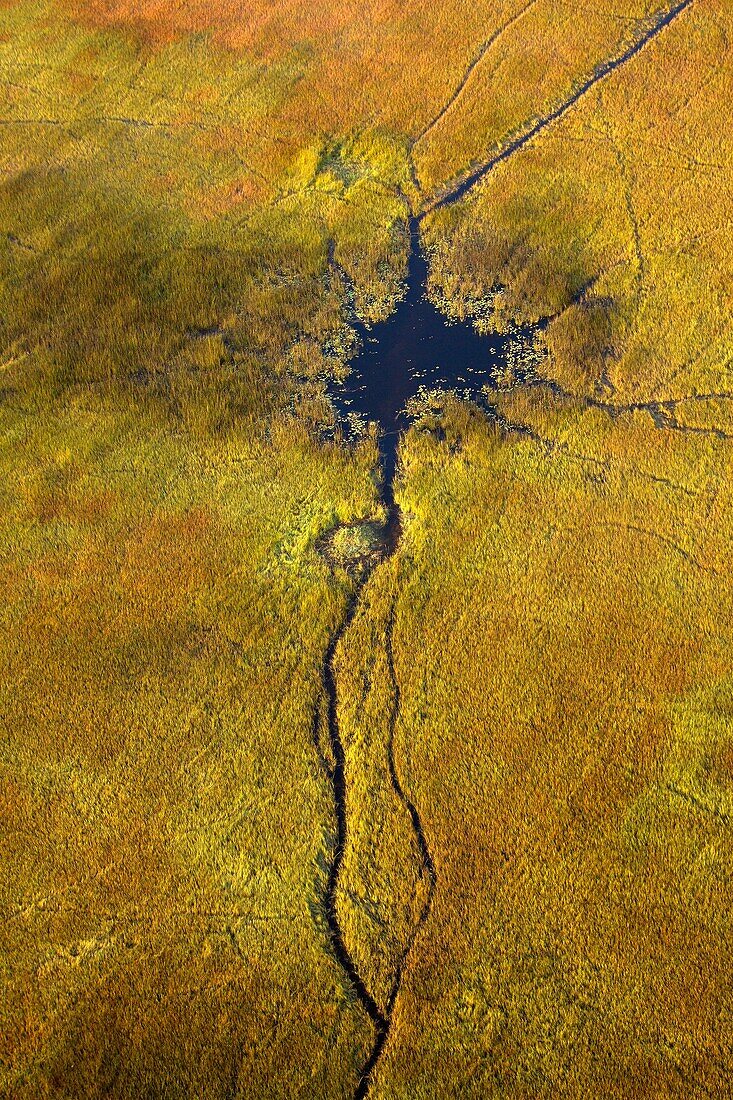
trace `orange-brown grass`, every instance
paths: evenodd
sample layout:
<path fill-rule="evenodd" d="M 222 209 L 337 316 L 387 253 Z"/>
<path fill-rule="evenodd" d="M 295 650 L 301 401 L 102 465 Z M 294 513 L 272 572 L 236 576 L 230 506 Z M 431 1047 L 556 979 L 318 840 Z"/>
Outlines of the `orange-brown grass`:
<path fill-rule="evenodd" d="M 332 450 L 330 460 L 293 427 L 280 427 L 264 445 L 237 431 L 203 440 L 167 422 L 154 407 L 134 409 L 117 400 L 79 397 L 50 411 L 10 405 L 2 411 L 3 744 L 3 1011 L 2 1094 L 20 1097 L 154 1094 L 164 1096 L 248 1094 L 288 1096 L 305 1075 L 320 1096 L 342 1096 L 365 1056 L 368 1031 L 348 998 L 318 913 L 332 826 L 331 794 L 312 740 L 312 717 L 321 691 L 318 670 L 329 632 L 342 614 L 346 588 L 333 585 L 312 547 L 335 516 L 367 515 L 374 503 L 360 464 Z"/>
<path fill-rule="evenodd" d="M 2 876 L 4 987 L 0 1089 L 10 1096 L 342 1096 L 353 1092 L 374 1035 L 329 947 L 322 898 L 336 825 L 324 735 L 323 658 L 354 588 L 343 567 L 363 546 L 321 537 L 342 522 L 358 533 L 378 514 L 373 437 L 349 454 L 313 439 L 330 421 L 322 380 L 345 371 L 353 346 L 353 310 L 369 321 L 385 317 L 400 294 L 407 246 L 405 213 L 468 167 L 551 107 L 637 30 L 650 5 L 553 3 L 277 5 L 39 3 L 1 5 L 0 260 L 0 583 L 3 587 Z M 399 495 L 405 530 L 396 556 L 372 574 L 334 660 L 346 768 L 348 833 L 335 902 L 346 945 L 381 1011 L 394 1014 L 371 1094 L 382 1097 L 723 1096 L 730 1075 L 729 914 L 731 792 L 729 246 L 724 180 L 730 161 L 724 88 L 729 17 L 722 3 L 701 3 L 457 206 L 424 219 L 433 293 L 450 311 L 497 323 L 551 316 L 543 370 L 560 384 L 508 389 L 495 397 L 512 433 L 447 400 L 439 438 L 418 427 L 405 442 Z M 410 946 L 429 894 L 414 827 L 393 771 L 419 811 L 438 877 L 430 915 Z"/>
<path fill-rule="evenodd" d="M 650 5 L 643 0 L 627 3 L 583 7 L 581 18 L 576 4 L 559 4 L 551 0 L 519 0 L 487 26 L 481 50 L 474 56 L 475 64 L 456 87 L 455 92 L 417 136 L 414 152 L 417 173 L 427 193 L 437 191 L 472 164 L 484 161 L 506 141 L 569 95 L 598 65 L 639 32 L 649 14 Z"/>
<path fill-rule="evenodd" d="M 615 425 L 590 413 L 563 414 L 565 449 L 507 437 L 456 409 L 444 418 L 444 443 L 416 433 L 408 438 L 402 504 L 411 518 L 392 570 L 378 573 L 365 611 L 376 639 L 369 649 L 357 643 L 356 624 L 347 683 L 363 684 L 360 705 L 343 709 L 350 745 L 380 737 L 371 712 L 383 696 L 380 639 L 399 570 L 393 645 L 401 707 L 394 732 L 398 767 L 421 817 L 438 873 L 431 916 L 416 941 L 372 1094 L 379 1097 L 720 1095 L 731 1072 L 727 880 L 731 864 L 730 818 L 733 796 L 727 765 L 731 689 L 730 444 L 658 431 L 648 418 L 628 416 Z M 370 838 L 356 830 L 352 860 L 362 866 L 362 887 L 352 886 L 352 918 L 375 990 L 379 988 L 388 944 L 370 928 L 367 900 L 378 903 L 401 850 L 395 825 Z M 355 765 L 353 799 L 372 808 L 371 821 L 405 816 L 382 768 L 365 774 Z M 405 940 L 409 922 L 396 904 L 390 928 Z"/>
<path fill-rule="evenodd" d="M 186 35 L 205 34 L 224 49 L 242 52 L 271 64 L 288 59 L 299 69 L 300 80 L 282 106 L 279 122 L 280 135 L 334 134 L 377 124 L 402 135 L 413 147 L 420 185 L 431 193 L 563 96 L 649 17 L 650 5 L 644 0 L 628 0 L 597 11 L 584 8 L 580 19 L 575 4 L 558 5 L 551 0 L 503 0 L 499 3 L 429 5 L 417 0 L 403 6 L 376 0 L 305 6 L 292 0 L 265 4 L 189 1 L 173 6 L 154 2 L 132 3 L 127 0 L 76 0 L 66 6 L 81 23 L 100 28 L 111 26 L 130 31 L 149 47 L 160 50 Z"/>
<path fill-rule="evenodd" d="M 246 51 L 269 62 L 296 54 L 304 67 L 306 78 L 285 115 L 302 133 L 343 132 L 375 121 L 408 134 L 423 118 L 427 119 L 449 95 L 485 34 L 501 24 L 518 5 L 507 0 L 496 3 L 430 5 L 420 0 L 401 5 L 383 0 L 351 0 L 347 3 L 303 5 L 292 0 L 277 0 L 276 4 L 189 0 L 184 4 L 164 5 L 154 2 L 133 3 L 126 0 L 73 2 L 67 8 L 81 21 L 97 27 L 111 26 L 128 29 L 155 47 L 193 33 L 208 33 L 220 45 L 236 51 Z"/>

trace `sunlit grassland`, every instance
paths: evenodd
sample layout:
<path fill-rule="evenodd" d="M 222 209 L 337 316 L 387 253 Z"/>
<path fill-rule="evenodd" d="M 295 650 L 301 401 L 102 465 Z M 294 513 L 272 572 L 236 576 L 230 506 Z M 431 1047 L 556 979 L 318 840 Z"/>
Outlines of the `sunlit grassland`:
<path fill-rule="evenodd" d="M 354 622 L 339 654 L 340 722 L 346 750 L 349 787 L 347 802 L 350 826 L 349 844 L 340 877 L 338 902 L 341 922 L 356 960 L 383 1011 L 387 1008 L 391 990 L 409 937 L 426 899 L 427 879 L 420 872 L 420 856 L 410 818 L 395 793 L 390 775 L 389 757 L 397 699 L 386 653 L 385 634 L 402 581 L 399 563 L 390 564 L 372 577 L 362 598 L 360 614 Z"/>
<path fill-rule="evenodd" d="M 281 124 L 300 135 L 317 132 L 344 134 L 379 119 L 380 124 L 409 138 L 427 126 L 458 83 L 485 39 L 500 29 L 523 5 L 517 0 L 484 0 L 472 5 L 453 2 L 436 5 L 417 3 L 394 5 L 371 0 L 365 2 L 304 5 L 287 0 L 242 4 L 228 0 L 194 0 L 184 5 L 163 5 L 148 1 L 72 2 L 65 7 L 89 26 L 121 28 L 145 44 L 165 44 L 181 35 L 207 34 L 219 45 L 234 51 L 245 51 L 265 64 L 278 64 L 293 56 L 302 68 L 302 81 L 281 112 Z"/>
<path fill-rule="evenodd" d="M 373 439 L 350 451 L 318 441 L 330 423 L 323 378 L 347 370 L 355 319 L 385 318 L 402 289 L 408 204 L 420 205 L 408 146 L 441 111 L 476 54 L 505 24 L 453 107 L 412 151 L 422 185 L 437 189 L 562 97 L 656 7 L 635 2 L 591 12 L 577 3 L 437 5 L 167 5 L 110 1 L 91 4 L 11 4 L 0 7 L 0 482 L 2 617 L 3 1008 L 0 1090 L 14 1096 L 342 1096 L 352 1092 L 374 1036 L 328 946 L 322 894 L 334 838 L 333 794 L 325 773 L 323 658 L 354 589 L 345 569 L 319 552 L 326 531 L 380 514 Z M 347 948 L 383 1012 L 426 897 L 413 828 L 393 786 L 389 757 L 420 812 L 437 869 L 436 899 L 408 960 L 374 1097 L 722 1095 L 731 1063 L 729 909 L 731 784 L 730 549 L 730 269 L 727 11 L 706 0 L 459 204 L 423 221 L 434 296 L 459 315 L 491 300 L 497 325 L 551 317 L 542 372 L 560 387 L 514 387 L 493 395 L 502 416 L 533 435 L 506 432 L 456 401 L 446 401 L 441 440 L 419 424 L 405 441 L 397 493 L 405 528 L 397 553 L 370 576 L 334 661 L 346 762 L 348 834 L 336 900 Z M 671 411 L 606 407 L 685 398 Z"/>
<path fill-rule="evenodd" d="M 497 324 L 551 317 L 542 372 L 560 383 L 560 389 L 516 387 L 494 396 L 512 432 L 447 403 L 442 442 L 415 429 L 404 445 L 400 504 L 408 520 L 392 567 L 375 575 L 366 608 L 377 652 L 394 593 L 394 652 L 400 704 L 393 740 L 404 784 L 420 810 L 439 879 L 433 909 L 415 944 L 374 1088 L 375 1096 L 608 1096 L 719 1095 L 728 1087 L 731 1043 L 727 885 L 731 875 L 730 586 L 729 244 L 724 180 L 731 149 L 722 120 L 726 15 L 721 7 L 694 13 L 522 153 L 500 167 L 471 199 L 426 221 L 433 288 L 459 314 L 492 297 Z M 371 759 L 385 752 L 386 736 L 373 748 L 370 692 L 385 691 L 379 657 L 356 639 L 356 622 L 345 678 L 367 696 L 342 712 L 350 744 L 367 744 Z M 394 826 L 377 850 L 358 832 L 350 860 L 388 898 L 404 841 Z M 378 989 L 391 962 L 356 886 L 353 935 Z M 401 812 L 386 774 L 376 789 L 355 766 L 352 795 L 376 821 Z M 407 942 L 400 911 L 391 927 Z"/>
<path fill-rule="evenodd" d="M 15 1096 L 137 1094 L 142 1082 L 157 1095 L 224 1095 L 240 1079 L 260 1094 L 289 1096 L 294 1074 L 312 1076 L 314 1094 L 339 1096 L 358 1063 L 366 1030 L 348 1000 L 318 917 L 322 861 L 330 849 L 331 802 L 312 737 L 321 652 L 342 611 L 348 585 L 335 586 L 312 548 L 317 534 L 337 520 L 371 513 L 374 499 L 362 467 L 334 450 L 328 458 L 290 425 L 260 444 L 241 432 L 203 440 L 171 424 L 158 410 L 85 396 L 44 415 L 11 401 L 2 413 L 3 799 L 4 1091 Z"/>
<path fill-rule="evenodd" d="M 352 140 L 347 182 L 329 170 L 337 155 L 308 145 L 271 170 L 282 178 L 267 207 L 243 188 L 247 216 L 237 209 L 243 170 L 230 141 L 187 123 L 184 103 L 206 77 L 222 97 L 240 90 L 252 116 L 274 97 L 270 84 L 252 94 L 252 67 L 234 57 L 229 73 L 215 69 L 207 48 L 172 48 L 142 64 L 122 35 L 75 30 L 40 6 L 4 9 L 6 97 L 2 152 L 3 536 L 3 1091 L 13 1095 L 226 1095 L 237 1089 L 286 1097 L 306 1079 L 313 1095 L 341 1095 L 366 1057 L 369 1035 L 328 949 L 320 896 L 333 842 L 333 804 L 313 739 L 323 651 L 344 610 L 350 584 L 334 579 L 313 547 L 335 523 L 376 514 L 373 444 L 349 454 L 317 445 L 307 431 L 308 418 L 325 419 L 318 381 L 299 377 L 343 370 L 350 344 L 341 273 L 328 269 L 328 250 L 354 280 L 356 305 L 379 311 L 401 277 L 406 241 L 391 222 L 405 206 L 387 186 L 369 182 L 368 151 L 389 162 L 391 139 Z M 234 195 L 212 208 L 211 193 Z"/>
<path fill-rule="evenodd" d="M 392 6 L 374 2 L 304 6 L 289 0 L 243 6 L 230 0 L 172 5 L 124 0 L 97 3 L 84 0 L 61 6 L 88 27 L 120 29 L 145 46 L 180 49 L 181 38 L 210 39 L 233 56 L 249 55 L 259 68 L 273 69 L 290 93 L 277 103 L 277 131 L 279 147 L 297 147 L 307 134 L 347 134 L 376 124 L 402 136 L 402 146 L 414 146 L 415 175 L 428 195 L 445 184 L 560 99 L 622 43 L 627 43 L 660 7 L 649 0 L 624 0 L 595 8 L 545 0 L 495 0 L 491 3 Z M 203 117 L 217 122 L 215 110 L 210 110 L 211 88 L 186 100 Z M 415 180 L 409 180 L 409 192 L 417 200 Z"/>
<path fill-rule="evenodd" d="M 437 871 L 438 890 L 402 985 L 389 1044 L 374 1085 L 375 1096 L 598 1095 L 610 1096 L 691 1095 L 725 1088 L 730 1044 L 727 882 L 731 873 L 730 596 L 730 446 L 680 434 L 662 441 L 648 418 L 628 415 L 615 425 L 589 411 L 565 418 L 566 452 L 506 436 L 457 408 L 444 417 L 445 442 L 414 431 L 405 445 L 405 482 L 399 499 L 410 520 L 391 570 L 376 573 L 366 610 L 376 642 L 343 647 L 354 697 L 362 686 L 361 702 L 342 708 L 350 743 L 368 743 L 380 727 L 371 714 L 385 688 L 379 638 L 396 588 L 394 649 L 401 704 L 393 739 L 402 780 L 421 813 Z M 356 830 L 353 855 L 374 903 L 397 888 L 390 869 L 400 866 L 400 830 L 394 826 L 368 839 Z M 373 822 L 401 814 L 383 767 L 369 787 L 357 764 L 353 771 L 354 799 L 370 808 Z M 386 946 L 355 886 L 354 918 L 371 978 L 378 989 Z M 392 932 L 409 927 L 397 905 Z M 602 439 L 605 459 L 592 458 Z"/>
<path fill-rule="evenodd" d="M 728 390 L 733 341 L 730 326 L 731 263 L 728 222 L 730 155 L 729 97 L 724 92 L 730 59 L 727 34 L 731 17 L 719 3 L 694 8 L 634 60 L 598 86 L 561 121 L 492 175 L 461 207 L 435 215 L 435 285 L 456 302 L 501 286 L 498 304 L 503 317 L 552 318 L 547 334 L 551 374 L 573 392 L 598 393 L 615 402 L 663 400 Z"/>
<path fill-rule="evenodd" d="M 458 96 L 419 133 L 415 148 L 416 171 L 428 195 L 462 173 L 470 164 L 481 161 L 550 107 L 563 99 L 622 43 L 628 43 L 660 5 L 645 0 L 583 7 L 581 19 L 577 5 L 544 0 L 516 0 L 486 26 L 486 32 Z"/>

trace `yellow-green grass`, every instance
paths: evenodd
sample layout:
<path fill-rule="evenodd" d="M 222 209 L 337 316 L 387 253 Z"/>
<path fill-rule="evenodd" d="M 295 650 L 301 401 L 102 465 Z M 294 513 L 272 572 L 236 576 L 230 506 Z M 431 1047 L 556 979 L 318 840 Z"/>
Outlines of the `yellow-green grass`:
<path fill-rule="evenodd" d="M 435 244 L 435 289 L 465 308 L 475 296 L 502 287 L 498 308 L 502 317 L 553 318 L 547 333 L 550 373 L 572 392 L 601 395 L 615 403 L 663 400 L 728 391 L 733 340 L 730 327 L 731 277 L 726 179 L 731 165 L 729 98 L 723 92 L 729 65 L 728 36 L 730 17 L 723 4 L 694 5 L 626 65 L 607 78 L 521 152 L 498 166 L 461 206 L 439 212 L 428 224 L 428 238 Z"/>
<path fill-rule="evenodd" d="M 280 201 L 249 203 L 248 219 L 228 201 L 213 211 L 205 196 L 242 176 L 233 137 L 177 124 L 185 104 L 169 99 L 207 76 L 223 98 L 252 79 L 252 67 L 236 58 L 223 74 L 208 47 L 171 49 L 145 64 L 123 37 L 61 26 L 46 8 L 5 9 L 9 124 L 3 128 L 2 240 L 4 669 L 3 686 L 3 1092 L 16 1097 L 101 1095 L 224 1096 L 236 1090 L 286 1097 L 306 1082 L 312 1096 L 344 1094 L 366 1057 L 371 1034 L 330 951 L 322 912 L 326 862 L 333 857 L 334 804 L 313 737 L 325 647 L 344 610 L 350 584 L 334 579 L 314 546 L 334 524 L 375 515 L 373 443 L 350 456 L 316 446 L 302 424 L 327 421 L 318 381 L 300 384 L 297 375 L 342 371 L 351 343 L 341 274 L 327 265 L 329 244 L 372 311 L 394 290 L 404 263 L 404 238 L 390 223 L 405 203 L 365 180 L 351 179 L 347 222 L 339 190 L 308 146 L 288 167 Z M 68 97 L 84 63 L 94 70 L 78 103 Z M 390 144 L 375 137 L 355 157 Z M 141 124 L 113 121 L 127 112 Z"/>
<path fill-rule="evenodd" d="M 719 1095 L 731 1073 L 730 918 L 726 885 L 731 875 L 731 739 L 730 444 L 661 432 L 639 413 L 612 427 L 587 411 L 566 425 L 566 449 L 550 450 L 540 442 L 506 436 L 458 409 L 444 418 L 445 442 L 414 433 L 405 447 L 406 477 L 400 500 L 410 518 L 396 559 L 373 578 L 373 589 L 344 651 L 350 702 L 341 709 L 349 744 L 360 747 L 351 774 L 356 821 L 362 806 L 375 829 L 355 829 L 349 861 L 362 871 L 351 888 L 351 929 L 374 990 L 384 988 L 390 947 L 365 903 L 392 905 L 391 931 L 404 946 L 410 922 L 403 913 L 421 897 L 414 876 L 403 872 L 409 823 L 382 764 L 387 736 L 374 716 L 392 697 L 384 676 L 381 639 L 395 589 L 394 654 L 400 706 L 393 739 L 402 782 L 419 811 L 438 875 L 434 904 L 413 948 L 372 1094 L 378 1097 Z M 601 462 L 591 456 L 602 440 L 607 454 Z M 579 449 L 590 438 L 597 444 L 585 458 Z M 375 640 L 359 644 L 368 628 Z"/>
<path fill-rule="evenodd" d="M 409 144 L 446 105 L 480 46 L 506 25 L 454 104 L 412 152 L 424 187 L 436 190 L 552 106 L 635 31 L 649 4 L 599 9 L 539 0 L 516 21 L 523 4 L 274 6 L 268 19 L 248 19 L 232 5 L 8 4 L 1 8 L 0 290 L 3 648 L 3 1091 L 12 1096 L 340 1096 L 352 1094 L 374 1036 L 330 950 L 322 909 L 335 822 L 324 735 L 323 658 L 354 589 L 351 532 L 378 516 L 373 439 L 350 455 L 314 440 L 328 420 L 322 377 L 344 371 L 353 345 L 352 308 L 370 321 L 386 316 L 400 290 L 406 256 L 405 212 L 420 203 Z M 544 372 L 560 386 L 509 389 L 496 397 L 502 416 L 525 430 L 506 434 L 456 402 L 446 402 L 443 443 L 416 429 L 403 447 L 403 539 L 395 556 L 372 574 L 334 661 L 346 763 L 348 831 L 336 902 L 346 944 L 382 1012 L 402 971 L 375 1097 L 722 1095 L 731 1067 L 727 883 L 730 876 L 730 583 L 729 238 L 724 181 L 730 162 L 724 89 L 728 16 L 722 3 L 699 4 L 459 204 L 424 219 L 434 295 L 459 314 L 492 300 L 496 324 L 551 315 Z M 413 826 L 390 771 L 390 750 L 403 788 L 418 809 L 438 874 L 430 914 L 404 959 L 429 894 Z M 674 408 L 624 408 L 675 398 Z"/>
<path fill-rule="evenodd" d="M 730 923 L 726 894 L 733 856 L 730 834 L 730 451 L 728 230 L 721 177 L 731 153 L 719 121 L 727 14 L 721 8 L 689 14 L 528 148 L 499 167 L 472 197 L 425 220 L 434 293 L 459 315 L 492 298 L 497 325 L 549 317 L 547 373 L 560 387 L 515 388 L 495 397 L 508 433 L 449 406 L 442 444 L 417 431 L 407 439 L 400 502 L 408 518 L 397 558 L 375 577 L 344 652 L 351 705 L 341 708 L 348 744 L 356 746 L 351 772 L 354 819 L 377 822 L 376 835 L 358 827 L 345 867 L 352 868 L 350 931 L 374 990 L 390 988 L 399 956 L 363 900 L 368 885 L 377 910 L 393 907 L 392 933 L 404 948 L 420 902 L 418 879 L 401 870 L 410 846 L 408 822 L 383 764 L 388 738 L 384 713 L 394 695 L 380 650 L 398 575 L 393 640 L 400 709 L 394 733 L 398 769 L 421 817 L 439 882 L 431 912 L 413 947 L 372 1094 L 385 1097 L 720 1095 L 731 1074 Z M 663 163 L 649 153 L 671 115 Z"/>
<path fill-rule="evenodd" d="M 331 953 L 322 913 L 326 863 L 333 857 L 334 803 L 313 736 L 325 646 L 342 615 L 351 584 L 335 578 L 315 549 L 320 536 L 336 524 L 375 516 L 374 447 L 368 442 L 352 456 L 316 446 L 301 422 L 328 420 L 317 383 L 296 378 L 343 370 L 352 339 L 343 304 L 343 271 L 354 280 L 356 306 L 378 314 L 398 286 L 406 241 L 395 220 L 406 208 L 393 189 L 369 181 L 369 155 L 388 173 L 393 149 L 388 135 L 350 139 L 348 188 L 332 173 L 341 153 L 308 134 L 299 154 L 267 165 L 281 179 L 270 196 L 239 194 L 242 133 L 222 133 L 223 118 L 188 124 L 186 102 L 204 84 L 224 101 L 237 125 L 277 101 L 277 81 L 248 62 L 188 43 L 144 59 L 123 35 L 79 30 L 42 5 L 3 10 L 6 89 L 2 151 L 3 535 L 3 1032 L 2 1091 L 15 1097 L 103 1095 L 225 1096 L 239 1089 L 261 1095 L 340 1095 L 354 1085 L 372 1036 Z M 233 192 L 212 208 L 211 193 Z"/>
<path fill-rule="evenodd" d="M 41 410 L 11 402 L 2 412 L 3 913 L 3 1094 L 8 1095 L 225 1095 L 234 1088 L 285 1097 L 306 1078 L 313 1095 L 342 1096 L 364 1056 L 369 1035 L 328 949 L 320 896 L 334 828 L 330 790 L 312 739 L 312 718 L 322 692 L 319 671 L 327 639 L 343 612 L 349 585 L 334 583 L 312 544 L 333 523 L 371 514 L 375 503 L 363 460 L 317 449 L 292 424 L 273 427 L 271 442 L 259 444 L 240 431 L 202 441 L 150 409 L 85 395 Z"/>

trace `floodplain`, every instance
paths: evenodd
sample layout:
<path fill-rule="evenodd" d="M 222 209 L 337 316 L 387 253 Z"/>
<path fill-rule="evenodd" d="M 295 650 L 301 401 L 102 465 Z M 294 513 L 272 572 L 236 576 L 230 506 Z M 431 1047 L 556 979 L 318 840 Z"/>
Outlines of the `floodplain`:
<path fill-rule="evenodd" d="M 0 573 L 2 592 L 0 1095 L 16 1098 L 373 1097 L 377 1100 L 715 1097 L 728 1095 L 733 1071 L 730 886 L 733 849 L 732 325 L 730 12 L 724 0 L 513 1 L 304 4 L 103 0 L 9 0 L 0 7 Z M 415 309 L 445 334 L 434 378 L 416 379 L 382 411 L 367 400 L 357 431 L 335 393 L 357 393 L 366 355 L 391 353 L 389 329 Z"/>

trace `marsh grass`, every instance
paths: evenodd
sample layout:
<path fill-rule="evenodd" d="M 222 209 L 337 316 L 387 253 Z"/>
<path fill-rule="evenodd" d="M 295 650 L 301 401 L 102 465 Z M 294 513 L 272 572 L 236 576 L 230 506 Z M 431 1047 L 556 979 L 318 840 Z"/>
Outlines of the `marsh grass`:
<path fill-rule="evenodd" d="M 332 426 L 323 381 L 346 373 L 355 347 L 354 322 L 384 319 L 404 287 L 407 208 L 439 189 L 581 81 L 647 6 L 591 12 L 586 5 L 490 3 L 455 5 L 380 6 L 253 6 L 249 20 L 233 4 L 41 3 L 1 7 L 0 260 L 0 582 L 2 589 L 3 1008 L 0 1091 L 15 1096 L 341 1096 L 352 1091 L 375 1038 L 330 949 L 323 907 L 335 825 L 324 724 L 323 659 L 357 584 L 370 574 L 335 658 L 349 825 L 337 895 L 338 917 L 357 967 L 384 1011 L 426 896 L 414 830 L 390 779 L 389 754 L 423 822 L 438 874 L 433 907 L 412 948 L 371 1092 L 377 1097 L 724 1095 L 729 1075 L 730 681 L 730 253 L 724 180 L 730 161 L 726 106 L 727 11 L 697 4 L 690 15 L 470 195 L 422 220 L 433 296 L 451 313 L 506 331 L 517 321 L 551 319 L 530 387 L 505 373 L 494 420 L 451 397 L 430 398 L 403 444 L 396 492 L 403 518 L 400 548 L 380 567 L 375 433 L 351 449 L 319 441 Z M 477 52 L 500 31 L 452 109 L 442 112 Z"/>

